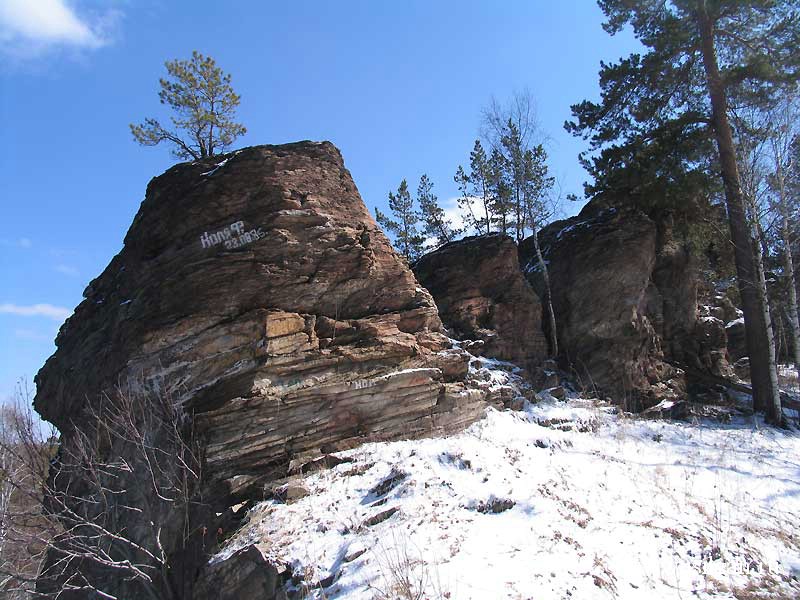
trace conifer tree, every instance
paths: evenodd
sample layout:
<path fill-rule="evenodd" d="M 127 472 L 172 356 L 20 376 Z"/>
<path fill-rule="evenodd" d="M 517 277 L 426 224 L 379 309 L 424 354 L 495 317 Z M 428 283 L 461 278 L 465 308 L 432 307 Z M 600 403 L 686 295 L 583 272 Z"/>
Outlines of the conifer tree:
<path fill-rule="evenodd" d="M 458 186 L 461 196 L 458 201 L 459 207 L 467 211 L 468 228 L 473 228 L 477 234 L 487 234 L 491 232 L 492 217 L 491 209 L 493 202 L 491 186 L 491 174 L 490 165 L 482 145 L 477 139 L 470 154 L 470 173 L 465 172 L 462 166 L 458 167 L 454 180 Z"/>
<path fill-rule="evenodd" d="M 161 103 L 170 106 L 176 114 L 171 117 L 173 128 L 166 128 L 155 118 L 146 118 L 143 124 L 129 126 L 135 140 L 141 145 L 154 146 L 165 141 L 173 146 L 172 153 L 176 158 L 197 160 L 225 152 L 238 137 L 246 133 L 245 127 L 233 120 L 241 98 L 232 89 L 230 76 L 217 67 L 214 59 L 194 51 L 190 60 L 176 60 L 165 62 L 169 78 L 160 79 L 159 99 Z"/>
<path fill-rule="evenodd" d="M 437 196 L 433 192 L 433 184 L 425 173 L 420 179 L 417 194 L 417 200 L 419 207 L 419 216 L 424 225 L 424 233 L 426 237 L 435 239 L 436 247 L 446 244 L 461 232 L 453 228 L 452 224 L 439 204 Z"/>
<path fill-rule="evenodd" d="M 407 182 L 404 178 L 398 187 L 397 193 L 389 192 L 389 208 L 394 218 L 389 217 L 376 208 L 376 220 L 388 231 L 392 233 L 395 239 L 394 245 L 409 262 L 413 262 L 423 253 L 424 243 L 424 238 L 420 233 L 418 229 L 419 218 L 417 213 L 414 209 L 414 203 L 409 191 Z"/>
<path fill-rule="evenodd" d="M 488 161 L 488 172 L 490 193 L 491 221 L 502 235 L 508 235 L 510 230 L 515 227 L 514 218 L 514 209 L 512 197 L 513 175 L 511 171 L 511 163 L 499 148 L 493 148 Z"/>
<path fill-rule="evenodd" d="M 715 159 L 724 189 L 745 321 L 755 408 L 766 411 L 770 422 L 779 423 L 782 419 L 767 306 L 755 258 L 752 230 L 746 216 L 728 111 L 730 102 L 770 104 L 784 85 L 800 78 L 798 0 L 675 0 L 666 3 L 647 0 L 598 0 L 607 20 L 603 28 L 613 35 L 629 24 L 646 49 L 614 64 L 601 64 L 600 78 L 602 97 L 600 104 L 586 101 L 572 107 L 575 120 L 566 128 L 591 140 L 591 148 L 603 151 L 590 162 L 598 179 L 595 191 L 611 190 L 638 166 L 656 165 L 655 177 L 669 183 L 671 175 L 679 175 L 684 182 L 703 174 L 710 158 Z M 709 157 L 709 142 L 716 144 L 716 156 Z"/>

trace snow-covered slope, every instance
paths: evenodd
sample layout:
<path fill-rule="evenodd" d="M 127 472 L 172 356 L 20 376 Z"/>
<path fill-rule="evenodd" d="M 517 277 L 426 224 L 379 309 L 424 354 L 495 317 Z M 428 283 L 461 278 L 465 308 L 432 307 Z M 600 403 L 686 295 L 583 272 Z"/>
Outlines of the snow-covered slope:
<path fill-rule="evenodd" d="M 346 462 L 302 480 L 310 494 L 290 505 L 267 501 L 252 509 L 248 521 L 220 558 L 251 542 L 273 561 L 290 564 L 301 597 L 335 599 L 378 598 L 527 599 L 800 598 L 800 435 L 778 431 L 748 417 L 724 424 L 714 422 L 682 423 L 634 420 L 594 401 L 574 399 L 562 403 L 550 397 L 519 412 L 489 410 L 487 417 L 456 437 L 371 444 L 337 455 Z M 490 373 L 492 383 L 520 385 L 518 378 L 503 369 Z"/>

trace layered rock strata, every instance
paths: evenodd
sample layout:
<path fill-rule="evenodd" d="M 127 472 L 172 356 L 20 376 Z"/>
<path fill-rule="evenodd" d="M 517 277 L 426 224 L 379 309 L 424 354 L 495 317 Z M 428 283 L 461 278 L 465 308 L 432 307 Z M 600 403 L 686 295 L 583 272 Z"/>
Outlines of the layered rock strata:
<path fill-rule="evenodd" d="M 483 351 L 487 356 L 513 362 L 531 371 L 546 358 L 548 349 L 541 324 L 542 308 L 539 298 L 524 277 L 520 268 L 516 243 L 509 237 L 497 234 L 467 238 L 450 243 L 422 257 L 413 267 L 415 275 L 434 297 L 442 320 L 455 337 L 466 340 L 479 340 L 483 342 Z"/>
<path fill-rule="evenodd" d="M 238 496 L 258 494 L 258 482 L 283 473 L 291 459 L 343 447 L 363 439 L 408 437 L 458 429 L 480 416 L 484 394 L 463 385 L 468 355 L 448 344 L 432 296 L 422 288 L 368 213 L 338 150 L 331 143 L 304 143 L 254 147 L 212 159 L 178 165 L 152 180 L 119 254 L 86 289 L 84 299 L 58 333 L 57 350 L 37 375 L 36 410 L 63 431 L 66 444 L 77 416 L 119 382 L 135 382 L 143 389 L 168 389 L 194 418 L 206 441 L 205 454 L 209 476 Z"/>

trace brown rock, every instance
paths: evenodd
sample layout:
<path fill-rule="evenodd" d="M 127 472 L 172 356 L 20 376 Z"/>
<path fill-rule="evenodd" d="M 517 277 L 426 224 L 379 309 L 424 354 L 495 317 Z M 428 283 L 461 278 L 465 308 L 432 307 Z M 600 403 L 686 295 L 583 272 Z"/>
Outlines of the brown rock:
<path fill-rule="evenodd" d="M 36 409 L 63 430 L 87 398 L 95 398 L 118 381 L 138 376 L 171 384 L 207 434 L 207 463 L 215 478 L 237 479 L 239 492 L 246 475 L 268 477 L 295 455 L 358 438 L 420 435 L 437 430 L 432 415 L 445 382 L 463 379 L 469 357 L 464 352 L 448 350 L 435 305 L 369 215 L 336 148 L 327 142 L 251 147 L 224 157 L 178 165 L 153 180 L 120 253 L 87 289 L 86 298 L 58 334 L 58 350 L 37 375 Z M 211 165 L 227 162 L 210 175 Z"/>
<path fill-rule="evenodd" d="M 507 408 L 513 411 L 520 411 L 524 410 L 525 406 L 525 398 L 521 396 L 516 396 L 507 403 Z"/>
<path fill-rule="evenodd" d="M 733 366 L 736 376 L 742 380 L 749 381 L 750 379 L 750 365 L 749 358 L 745 356 L 736 361 Z"/>
<path fill-rule="evenodd" d="M 258 146 L 211 159 L 177 165 L 150 182 L 145 198 L 125 238 L 124 248 L 86 289 L 84 299 L 58 333 L 57 350 L 37 375 L 36 410 L 63 431 L 62 444 L 71 444 L 71 427 L 88 427 L 82 409 L 122 382 L 143 388 L 165 390 L 191 415 L 203 441 L 204 475 L 218 512 L 239 499 L 261 499 L 266 482 L 285 476 L 293 458 L 305 463 L 322 453 L 350 447 L 365 440 L 406 438 L 458 430 L 482 415 L 487 393 L 463 385 L 469 355 L 451 350 L 431 296 L 419 283 L 367 211 L 337 149 L 330 143 L 302 142 L 280 146 Z M 147 514 L 135 516 L 147 523 Z"/>
<path fill-rule="evenodd" d="M 560 362 L 587 388 L 596 388 L 617 398 L 624 398 L 631 408 L 641 408 L 658 402 L 652 383 L 654 373 L 659 373 L 657 379 L 669 379 L 673 370 L 665 364 L 661 343 L 647 306 L 658 303 L 658 289 L 651 280 L 658 256 L 656 223 L 636 208 L 608 208 L 590 203 L 578 217 L 553 223 L 539 234 L 542 250 L 548 263 L 559 340 Z M 544 288 L 531 241 L 525 240 L 520 248 L 521 260 L 529 280 L 541 295 Z"/>
<path fill-rule="evenodd" d="M 508 236 L 490 235 L 468 238 L 450 243 L 422 257 L 413 268 L 421 283 L 430 291 L 437 303 L 441 319 L 458 339 L 484 341 L 484 355 L 513 362 L 530 370 L 547 356 L 547 343 L 541 328 L 541 305 L 538 297 L 520 272 L 516 243 Z"/>
<path fill-rule="evenodd" d="M 738 318 L 727 323 L 725 327 L 725 331 L 727 339 L 727 348 L 730 362 L 736 362 L 747 355 L 746 335 L 745 326 L 743 318 Z"/>
<path fill-rule="evenodd" d="M 699 358 L 700 368 L 704 371 L 722 377 L 732 377 L 733 369 L 729 363 L 727 350 L 728 340 L 724 323 L 719 318 L 710 315 L 700 317 L 696 322 L 694 335 L 696 342 L 699 346 L 697 354 Z"/>
<path fill-rule="evenodd" d="M 705 384 L 686 373 L 703 372 L 725 377 L 731 374 L 726 348 L 726 331 L 720 318 L 736 313 L 730 301 L 698 308 L 698 270 L 688 246 L 677 232 L 671 211 L 653 208 L 647 213 L 641 208 L 648 203 L 600 196 L 587 204 L 577 217 L 551 224 L 538 235 L 548 264 L 559 337 L 560 365 L 572 373 L 582 388 L 610 396 L 627 410 L 637 411 L 677 397 L 685 397 L 688 390 L 701 390 Z M 534 288 L 542 294 L 544 283 L 534 256 L 532 240 L 525 240 L 520 247 L 521 262 Z"/>
<path fill-rule="evenodd" d="M 276 499 L 287 504 L 291 504 L 309 495 L 311 491 L 300 482 L 296 481 L 292 481 L 276 489 L 274 493 Z"/>

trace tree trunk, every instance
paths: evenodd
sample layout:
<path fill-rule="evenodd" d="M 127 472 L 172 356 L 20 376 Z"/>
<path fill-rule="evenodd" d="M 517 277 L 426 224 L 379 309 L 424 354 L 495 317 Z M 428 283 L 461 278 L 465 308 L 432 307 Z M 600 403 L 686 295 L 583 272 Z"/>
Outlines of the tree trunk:
<path fill-rule="evenodd" d="M 545 300 L 548 314 L 550 334 L 550 348 L 552 356 L 557 357 L 558 353 L 558 346 L 556 322 L 553 309 L 551 289 L 548 270 L 541 251 L 538 239 L 538 233 L 534 224 L 533 227 L 533 236 L 534 246 L 538 262 L 542 271 L 546 296 Z"/>
<path fill-rule="evenodd" d="M 697 0 L 696 18 L 702 46 L 703 61 L 712 108 L 712 124 L 717 144 L 724 186 L 731 238 L 734 248 L 738 287 L 742 301 L 745 324 L 747 348 L 750 361 L 754 409 L 765 410 L 768 422 L 779 424 L 782 418 L 774 361 L 770 361 L 770 354 L 775 352 L 768 335 L 765 317 L 769 310 L 764 298 L 759 292 L 760 280 L 755 259 L 750 227 L 746 217 L 731 128 L 728 120 L 726 91 L 718 68 L 714 35 L 714 25 L 706 10 L 704 0 Z"/>
<path fill-rule="evenodd" d="M 763 316 L 762 321 L 768 345 L 767 359 L 769 366 L 769 375 L 771 387 L 775 390 L 774 404 L 767 408 L 767 414 L 773 413 L 777 414 L 776 424 L 782 423 L 782 412 L 777 374 L 777 366 L 775 342 L 767 293 L 767 289 L 763 259 L 762 242 L 765 238 L 759 222 L 755 221 L 754 226 L 756 237 L 754 245 L 754 258 L 758 279 L 757 293 Z"/>
<path fill-rule="evenodd" d="M 789 219 L 789 210 L 782 169 L 778 163 L 777 177 L 781 217 L 781 232 L 784 246 L 783 253 L 783 258 L 785 275 L 788 279 L 789 297 L 788 318 L 791 330 L 791 338 L 795 365 L 798 375 L 798 381 L 800 381 L 800 322 L 798 318 L 798 310 L 796 286 L 791 248 L 791 233 Z"/>

